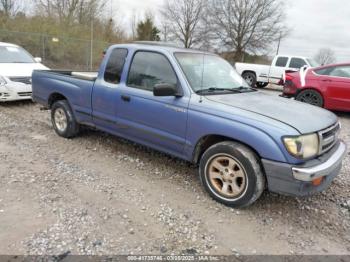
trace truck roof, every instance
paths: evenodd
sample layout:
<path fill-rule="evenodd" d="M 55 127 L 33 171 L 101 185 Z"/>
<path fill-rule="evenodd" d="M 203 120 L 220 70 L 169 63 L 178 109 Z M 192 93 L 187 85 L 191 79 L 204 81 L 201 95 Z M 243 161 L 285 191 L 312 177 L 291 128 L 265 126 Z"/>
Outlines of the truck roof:
<path fill-rule="evenodd" d="M 171 52 L 171 53 L 178 52 L 198 53 L 207 54 L 214 54 L 209 52 L 193 49 L 182 48 L 175 45 L 171 43 L 163 42 L 142 41 L 141 41 L 136 42 L 123 44 L 118 44 L 111 46 L 114 47 L 123 47 L 127 48 L 130 47 L 134 47 L 140 49 L 153 50 L 157 50 L 162 49 L 160 50 Z"/>
<path fill-rule="evenodd" d="M 274 57 L 289 57 L 290 58 L 291 57 L 296 58 L 309 59 L 310 57 L 303 56 L 299 55 L 293 55 L 283 54 L 279 54 Z"/>

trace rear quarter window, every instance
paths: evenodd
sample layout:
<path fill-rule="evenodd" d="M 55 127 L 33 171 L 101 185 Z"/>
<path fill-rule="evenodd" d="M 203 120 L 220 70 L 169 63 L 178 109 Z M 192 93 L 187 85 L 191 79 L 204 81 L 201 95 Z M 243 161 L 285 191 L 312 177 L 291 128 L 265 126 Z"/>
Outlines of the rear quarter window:
<path fill-rule="evenodd" d="M 306 61 L 304 59 L 298 58 L 292 58 L 290 62 L 289 68 L 299 69 L 304 66 L 307 65 Z"/>
<path fill-rule="evenodd" d="M 119 84 L 120 83 L 121 77 L 123 70 L 128 51 L 127 49 L 115 48 L 112 52 L 107 63 L 107 64 L 104 76 L 104 80 L 109 83 L 115 84 Z"/>

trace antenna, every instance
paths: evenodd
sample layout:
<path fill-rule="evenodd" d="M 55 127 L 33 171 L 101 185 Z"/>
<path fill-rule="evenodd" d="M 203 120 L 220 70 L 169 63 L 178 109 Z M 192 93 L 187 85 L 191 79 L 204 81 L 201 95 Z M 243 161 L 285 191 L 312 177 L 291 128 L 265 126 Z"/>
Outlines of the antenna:
<path fill-rule="evenodd" d="M 203 88 L 204 74 L 204 67 L 205 63 L 204 65 L 205 59 L 205 55 L 203 52 L 202 57 L 202 65 L 203 65 L 202 69 L 201 84 L 200 100 L 198 101 L 201 103 L 203 102 L 203 98 L 202 93 Z"/>

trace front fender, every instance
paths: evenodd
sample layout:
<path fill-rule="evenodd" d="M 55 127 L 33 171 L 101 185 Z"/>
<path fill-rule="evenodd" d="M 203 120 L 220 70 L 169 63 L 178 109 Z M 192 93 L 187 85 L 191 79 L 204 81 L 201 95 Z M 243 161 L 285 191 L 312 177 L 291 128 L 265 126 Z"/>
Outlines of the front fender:
<path fill-rule="evenodd" d="M 186 147 L 185 152 L 188 158 L 192 160 L 196 150 L 196 145 L 204 138 L 211 135 L 222 136 L 242 143 L 250 147 L 256 151 L 261 158 L 281 162 L 288 162 L 288 156 L 286 155 L 286 151 L 281 141 L 273 137 L 257 127 L 229 119 L 201 113 L 201 112 L 192 111 L 189 114 L 188 130 L 192 130 L 187 135 L 188 146 Z M 271 127 L 272 131 L 275 127 Z"/>

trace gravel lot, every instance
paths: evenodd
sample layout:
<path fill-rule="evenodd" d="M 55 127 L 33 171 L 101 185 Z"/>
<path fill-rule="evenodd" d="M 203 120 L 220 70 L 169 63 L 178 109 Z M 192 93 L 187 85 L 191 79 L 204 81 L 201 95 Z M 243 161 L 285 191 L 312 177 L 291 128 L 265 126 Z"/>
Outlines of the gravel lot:
<path fill-rule="evenodd" d="M 238 210 L 228 208 L 211 200 L 201 187 L 196 168 L 187 163 L 109 135 L 95 131 L 85 131 L 76 139 L 66 140 L 57 136 L 51 126 L 49 112 L 39 110 L 39 106 L 29 102 L 0 104 L 0 254 L 42 254 L 55 255 L 70 252 L 74 254 L 211 254 L 215 255 L 244 254 L 350 254 L 350 153 L 348 153 L 341 174 L 327 191 L 309 198 L 291 198 L 265 192 L 260 200 L 248 209 Z M 350 147 L 350 113 L 339 113 L 343 128 L 341 135 Z M 272 96 L 278 93 L 269 92 Z"/>

